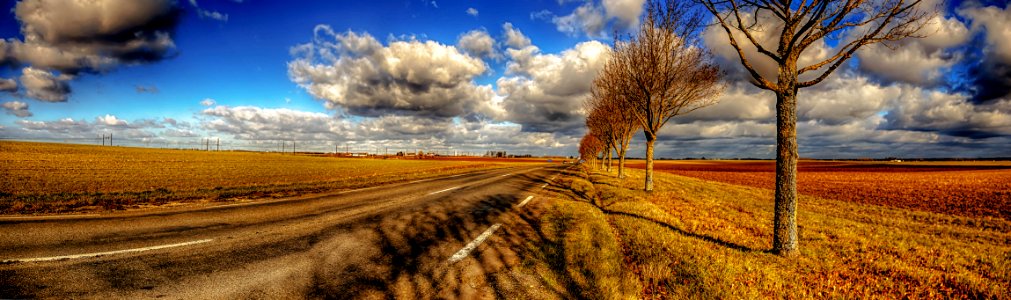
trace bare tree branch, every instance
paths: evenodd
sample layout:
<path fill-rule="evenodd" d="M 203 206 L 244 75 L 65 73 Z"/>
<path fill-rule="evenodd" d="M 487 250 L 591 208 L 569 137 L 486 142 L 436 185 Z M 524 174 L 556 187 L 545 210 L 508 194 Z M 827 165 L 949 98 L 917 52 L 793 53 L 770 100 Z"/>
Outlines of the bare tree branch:
<path fill-rule="evenodd" d="M 652 190 L 652 154 L 654 142 L 661 128 L 675 117 L 714 104 L 725 86 L 720 80 L 723 74 L 712 58 L 712 54 L 703 48 L 699 34 L 704 23 L 702 13 L 692 7 L 690 3 L 682 1 L 651 1 L 637 33 L 615 41 L 611 57 L 594 82 L 596 100 L 611 99 L 619 103 L 613 110 L 632 116 L 628 120 L 636 120 L 645 134 L 647 143 L 646 152 L 647 161 L 646 190 Z M 587 126 L 602 128 L 607 127 L 589 119 Z M 624 138 L 620 130 L 615 130 L 618 143 Z M 589 117 L 595 119 L 606 119 L 597 115 L 595 110 Z M 612 124 L 622 122 L 612 120 Z"/>
<path fill-rule="evenodd" d="M 859 49 L 866 45 L 889 42 L 918 36 L 919 32 L 936 13 L 936 9 L 921 9 L 922 0 L 803 0 L 795 6 L 791 0 L 776 1 L 766 0 L 695 0 L 703 5 L 712 15 L 724 30 L 732 47 L 736 50 L 743 66 L 756 81 L 756 85 L 776 93 L 777 124 L 776 181 L 773 241 L 773 251 L 782 255 L 795 255 L 799 248 L 796 219 L 797 203 L 797 164 L 799 156 L 796 136 L 797 106 L 797 90 L 820 83 L 841 66 Z M 762 55 L 777 57 L 778 71 L 776 82 L 772 83 L 762 78 L 749 60 L 738 40 L 733 33 L 735 29 L 741 31 Z M 834 49 L 835 53 L 827 58 L 807 66 L 797 66 L 805 50 L 823 39 L 834 39 L 841 42 Z M 782 25 L 776 56 L 769 55 L 763 47 L 752 35 L 753 28 L 768 28 Z M 756 17 L 754 26 L 744 26 L 740 14 L 751 13 Z M 799 75 L 817 71 L 822 72 L 813 79 L 799 82 Z M 759 20 L 762 10 L 773 12 L 767 19 Z M 727 20 L 732 13 L 736 18 L 736 24 Z"/>
<path fill-rule="evenodd" d="M 732 27 L 726 23 L 725 19 L 712 3 L 707 1 L 702 3 L 714 15 L 727 35 L 732 46 L 735 49 L 742 64 L 749 73 L 754 81 L 752 82 L 759 88 L 770 90 L 779 90 L 778 86 L 767 79 L 761 76 L 745 55 L 743 50 L 732 33 L 731 29 Z"/>

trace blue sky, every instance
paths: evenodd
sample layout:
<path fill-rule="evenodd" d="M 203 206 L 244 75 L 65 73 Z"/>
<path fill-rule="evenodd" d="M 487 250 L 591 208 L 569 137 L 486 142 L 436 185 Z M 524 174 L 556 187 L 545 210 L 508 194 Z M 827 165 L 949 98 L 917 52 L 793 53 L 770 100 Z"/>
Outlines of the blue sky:
<path fill-rule="evenodd" d="M 212 98 L 221 104 L 284 107 L 323 112 L 323 107 L 288 79 L 286 63 L 291 59 L 290 47 L 312 39 L 314 25 L 328 24 L 337 29 L 371 33 L 381 39 L 387 36 L 413 36 L 453 44 L 463 31 L 479 28 L 499 29 L 505 21 L 528 29 L 528 35 L 537 37 L 537 45 L 546 51 L 558 52 L 585 38 L 567 35 L 556 30 L 552 24 L 529 19 L 530 12 L 551 9 L 562 11 L 569 6 L 550 1 L 509 5 L 494 1 L 486 3 L 451 2 L 439 3 L 439 7 L 420 1 L 308 1 L 295 5 L 281 1 L 248 1 L 242 3 L 206 0 L 199 4 L 201 8 L 228 14 L 227 22 L 199 17 L 191 6 L 181 5 L 184 11 L 174 38 L 179 54 L 160 62 L 122 67 L 104 74 L 88 74 L 73 83 L 74 93 L 68 103 L 39 104 L 39 109 L 33 112 L 38 119 L 52 119 L 68 117 L 87 119 L 110 113 L 128 119 L 152 117 L 152 111 L 173 113 L 162 116 L 184 119 L 201 109 L 198 102 L 205 98 Z M 2 37 L 20 36 L 17 21 L 9 14 L 2 23 Z M 136 86 L 156 86 L 159 93 L 136 93 Z M 493 72 L 477 80 L 482 83 L 492 83 L 497 78 Z M 15 77 L 21 70 L 7 69 L 0 73 L 7 77 Z M 466 10 L 473 7 L 479 10 L 478 18 L 467 15 Z M 500 70 L 502 62 L 488 61 Z M 191 105 L 190 110 L 177 110 L 185 104 Z M 15 7 L 13 2 L 4 11 Z"/>
<path fill-rule="evenodd" d="M 6 4 L 0 23 L 0 77 L 11 83 L 0 95 L 5 110 L 0 116 L 0 138 L 95 143 L 99 134 L 114 133 L 126 144 L 168 147 L 194 147 L 203 138 L 220 138 L 229 149 L 271 150 L 282 141 L 298 140 L 311 150 L 322 151 L 349 144 L 364 150 L 382 148 L 480 152 L 499 149 L 519 153 L 572 155 L 583 132 L 581 102 L 587 95 L 589 82 L 602 65 L 614 31 L 624 32 L 636 25 L 642 10 L 642 0 L 498 1 L 304 1 L 222 0 L 125 2 L 105 0 L 112 8 L 66 6 L 55 0 L 24 0 Z M 999 33 L 1011 26 L 1007 4 L 983 2 L 947 3 L 930 38 L 906 43 L 900 51 L 879 47 L 865 50 L 823 84 L 802 92 L 813 100 L 801 100 L 801 155 L 815 157 L 866 157 L 1011 156 L 1011 97 L 1007 94 L 1010 83 L 999 80 L 1011 64 L 1011 45 Z M 719 104 L 672 122 L 661 135 L 658 157 L 770 157 L 775 138 L 769 93 L 747 85 L 719 32 L 705 31 L 704 41 L 728 72 L 728 88 Z M 114 33 L 97 25 L 104 20 L 122 20 Z M 63 52 L 62 63 L 38 49 Z M 366 49 L 347 48 L 352 42 L 373 45 Z M 461 38 L 471 32 L 474 43 L 465 45 Z M 127 2 L 141 9 L 116 9 Z M 128 31 L 138 35 L 112 37 Z M 834 40 L 822 46 L 831 51 Z"/>

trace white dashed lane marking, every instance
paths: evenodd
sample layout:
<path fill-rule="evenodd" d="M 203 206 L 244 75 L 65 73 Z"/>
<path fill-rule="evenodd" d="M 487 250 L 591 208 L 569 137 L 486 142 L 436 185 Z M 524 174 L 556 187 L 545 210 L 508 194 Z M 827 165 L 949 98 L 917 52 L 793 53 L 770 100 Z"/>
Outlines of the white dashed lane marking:
<path fill-rule="evenodd" d="M 28 258 L 3 260 L 4 263 L 17 262 L 33 262 L 50 261 L 68 259 L 84 258 L 127 253 L 140 252 L 162 249 L 169 248 L 186 246 L 210 242 L 214 239 L 203 239 L 205 240 L 200 240 L 181 243 L 160 245 L 148 247 L 112 251 L 81 254 L 48 257 Z"/>
<path fill-rule="evenodd" d="M 459 186 L 457 187 L 453 187 L 438 191 L 430 193 L 427 195 L 432 195 L 448 191 L 459 188 Z"/>
<path fill-rule="evenodd" d="M 449 263 L 454 263 L 466 258 L 469 253 L 475 249 L 497 230 L 501 227 L 501 224 L 494 224 L 480 235 L 457 252 L 448 259 Z"/>
<path fill-rule="evenodd" d="M 517 208 L 521 208 L 533 199 L 533 196 L 529 196 L 517 206 Z"/>
<path fill-rule="evenodd" d="M 485 240 L 501 227 L 501 223 L 498 223 L 493 225 L 464 247 L 454 254 L 448 259 L 448 263 L 455 263 L 465 258 Z M 535 197 L 531 195 L 525 198 L 516 208 L 521 208 L 530 202 Z M 459 187 L 451 188 L 431 193 L 429 195 L 443 192 L 454 189 Z M 549 184 L 545 183 L 541 187 L 542 189 Z M 511 173 L 500 176 L 506 176 L 511 175 Z M 549 181 L 554 179 L 554 175 L 550 180 Z"/>

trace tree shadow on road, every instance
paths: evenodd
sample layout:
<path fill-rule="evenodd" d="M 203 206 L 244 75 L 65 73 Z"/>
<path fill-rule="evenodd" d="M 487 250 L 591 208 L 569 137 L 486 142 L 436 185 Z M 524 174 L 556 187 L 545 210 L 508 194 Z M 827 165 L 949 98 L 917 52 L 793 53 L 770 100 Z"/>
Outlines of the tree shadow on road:
<path fill-rule="evenodd" d="M 497 189 L 482 189 L 472 185 L 453 190 L 452 196 L 423 197 L 406 205 L 393 205 L 386 209 L 353 214 L 337 219 L 331 211 L 318 211 L 269 224 L 269 228 L 306 225 L 311 231 L 294 233 L 266 232 L 256 238 L 256 242 L 234 242 L 226 247 L 220 245 L 210 252 L 190 251 L 166 252 L 155 255 L 117 256 L 90 262 L 37 267 L 16 266 L 0 270 L 6 278 L 0 282 L 7 286 L 0 296 L 37 297 L 62 295 L 70 297 L 89 295 L 89 291 L 117 294 L 154 289 L 149 297 L 163 296 L 165 286 L 180 286 L 183 290 L 200 288 L 203 281 L 214 280 L 224 273 L 237 274 L 242 278 L 226 291 L 210 291 L 228 298 L 265 297 L 282 292 L 279 297 L 349 299 L 372 298 L 458 298 L 509 299 L 522 298 L 553 299 L 579 297 L 581 288 L 569 280 L 564 268 L 567 255 L 561 241 L 542 227 L 540 213 L 535 200 L 520 210 L 515 207 L 529 195 L 535 195 L 547 178 L 530 173 L 521 173 L 488 182 L 496 185 Z M 500 229 L 461 261 L 451 264 L 447 259 L 495 223 L 503 224 Z M 50 274 L 76 274 L 88 279 L 77 288 L 52 288 L 52 283 L 67 281 Z M 548 261 L 550 268 L 540 269 L 538 261 Z M 280 271 L 279 280 L 264 274 Z M 331 209 L 359 208 L 335 206 Z"/>
<path fill-rule="evenodd" d="M 558 257 L 558 253 L 531 253 L 531 250 L 556 249 L 546 237 L 539 224 L 537 213 L 529 210 L 516 210 L 515 206 L 529 194 L 484 194 L 475 190 L 461 189 L 452 201 L 436 200 L 424 205 L 370 220 L 374 227 L 361 229 L 334 237 L 324 249 L 330 248 L 313 271 L 313 287 L 309 296 L 322 298 L 351 299 L 382 297 L 407 298 L 482 298 L 503 299 L 526 298 L 570 298 L 579 287 L 563 284 L 561 288 L 524 268 L 525 261 L 529 256 Z M 496 223 L 503 224 L 498 231 L 462 261 L 451 263 L 447 258 Z M 542 182 L 542 178 L 521 174 L 501 184 L 509 185 L 506 190 L 528 189 L 519 183 Z M 547 246 L 530 246 L 547 242 Z"/>

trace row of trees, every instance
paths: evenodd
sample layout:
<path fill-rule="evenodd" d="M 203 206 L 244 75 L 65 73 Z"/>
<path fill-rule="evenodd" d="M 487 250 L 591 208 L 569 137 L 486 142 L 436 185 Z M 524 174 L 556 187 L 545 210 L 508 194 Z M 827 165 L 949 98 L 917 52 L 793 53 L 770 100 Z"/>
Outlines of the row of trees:
<path fill-rule="evenodd" d="M 700 41 L 701 31 L 710 21 L 723 30 L 753 85 L 776 94 L 777 128 L 776 181 L 773 252 L 786 256 L 794 255 L 799 250 L 796 219 L 797 205 L 796 179 L 798 155 L 796 132 L 798 89 L 817 85 L 836 70 L 860 48 L 868 44 L 893 42 L 909 37 L 922 37 L 922 29 L 935 19 L 940 3 L 931 7 L 920 0 L 800 0 L 796 1 L 738 0 L 671 0 L 663 2 L 654 0 L 648 4 L 647 12 L 636 33 L 624 36 L 617 36 L 608 62 L 593 83 L 591 96 L 586 102 L 588 132 L 579 145 L 580 156 L 596 165 L 598 155 L 602 166 L 610 171 L 612 151 L 619 157 L 618 176 L 624 177 L 625 152 L 633 135 L 641 130 L 646 140 L 646 172 L 644 191 L 653 190 L 653 146 L 661 128 L 673 118 L 716 103 L 726 84 L 721 79 L 723 74 Z M 825 39 L 832 39 L 832 52 L 808 65 L 800 65 L 802 53 Z M 757 69 L 755 60 L 772 60 L 778 68 L 774 71 Z"/>
<path fill-rule="evenodd" d="M 669 1 L 665 3 L 651 2 L 639 30 L 634 34 L 616 38 L 609 60 L 592 83 L 591 96 L 585 101 L 585 107 L 588 112 L 586 123 L 589 130 L 584 139 L 592 141 L 585 144 L 598 146 L 581 148 L 581 156 L 586 157 L 602 156 L 605 160 L 610 158 L 613 150 L 619 157 L 618 176 L 623 178 L 625 153 L 634 134 L 640 130 L 644 133 L 646 142 L 646 174 L 644 186 L 645 191 L 653 191 L 653 159 L 654 145 L 661 128 L 673 118 L 716 103 L 725 86 L 721 78 L 723 74 L 714 61 L 711 53 L 700 46 L 699 32 L 704 24 L 705 18 L 701 11 L 693 9 L 691 3 L 683 1 Z"/>

